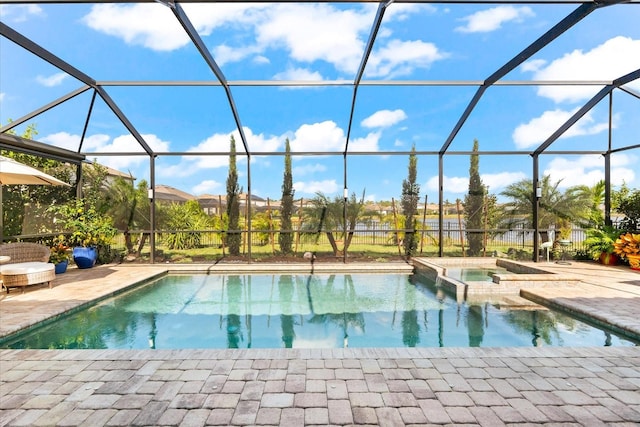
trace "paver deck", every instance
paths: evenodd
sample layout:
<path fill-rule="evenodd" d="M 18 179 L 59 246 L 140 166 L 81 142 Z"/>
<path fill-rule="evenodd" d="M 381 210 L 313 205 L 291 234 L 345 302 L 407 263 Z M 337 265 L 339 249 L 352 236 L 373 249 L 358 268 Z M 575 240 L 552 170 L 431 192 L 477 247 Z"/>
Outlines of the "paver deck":
<path fill-rule="evenodd" d="M 42 425 L 89 426 L 116 425 L 290 425 L 484 425 L 489 426 L 535 424 L 562 425 L 640 425 L 640 347 L 598 347 L 580 348 L 522 347 L 518 348 L 421 348 L 189 350 L 0 350 L 0 426 Z M 0 301 L 0 336 L 132 284 L 165 273 L 167 266 L 103 266 L 89 270 L 72 270 L 56 279 L 53 290 L 43 287 L 5 296 Z M 583 281 L 574 287 L 540 288 L 525 296 L 582 313 L 588 313 L 635 334 L 640 310 L 640 275 L 624 267 L 616 268 L 574 263 L 570 266 L 554 264 L 546 267 L 581 275 Z"/>

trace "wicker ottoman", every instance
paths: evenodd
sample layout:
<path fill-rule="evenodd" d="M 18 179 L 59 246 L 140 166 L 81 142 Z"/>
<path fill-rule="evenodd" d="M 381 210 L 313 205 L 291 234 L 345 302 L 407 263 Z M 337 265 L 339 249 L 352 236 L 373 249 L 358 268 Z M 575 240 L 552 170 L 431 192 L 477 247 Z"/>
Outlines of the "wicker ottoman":
<path fill-rule="evenodd" d="M 5 261 L 8 257 L 8 261 L 0 266 L 0 279 L 9 294 L 9 287 L 23 287 L 24 293 L 24 287 L 33 284 L 48 283 L 50 289 L 55 276 L 55 265 L 48 263 L 50 251 L 47 246 L 34 243 L 21 242 L 19 243 L 10 243 L 0 245 L 0 256 L 4 256 Z"/>
<path fill-rule="evenodd" d="M 55 278 L 55 267 L 53 263 L 35 262 L 26 262 L 24 263 L 17 263 L 0 266 L 0 274 L 4 285 L 8 294 L 11 287 L 23 287 L 23 293 L 25 286 L 42 283 L 48 283 L 50 289 L 52 286 L 52 282 Z"/>

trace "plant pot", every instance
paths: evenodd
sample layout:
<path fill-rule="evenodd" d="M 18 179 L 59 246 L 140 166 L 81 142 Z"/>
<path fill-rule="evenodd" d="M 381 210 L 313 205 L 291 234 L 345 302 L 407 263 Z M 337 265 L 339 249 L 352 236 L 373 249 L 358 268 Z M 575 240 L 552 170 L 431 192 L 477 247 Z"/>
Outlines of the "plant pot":
<path fill-rule="evenodd" d="M 68 265 L 68 261 L 62 261 L 60 262 L 55 264 L 55 274 L 62 274 L 66 272 Z"/>
<path fill-rule="evenodd" d="M 616 254 L 603 252 L 600 256 L 599 260 L 601 264 L 606 265 L 612 266 L 618 264 L 619 258 Z"/>
<path fill-rule="evenodd" d="M 79 269 L 84 269 L 91 268 L 95 265 L 98 255 L 97 248 L 93 247 L 74 247 L 73 250 L 73 258 L 75 263 Z"/>
<path fill-rule="evenodd" d="M 631 269 L 635 270 L 640 271 L 640 255 L 627 255 L 626 257 L 629 262 Z"/>

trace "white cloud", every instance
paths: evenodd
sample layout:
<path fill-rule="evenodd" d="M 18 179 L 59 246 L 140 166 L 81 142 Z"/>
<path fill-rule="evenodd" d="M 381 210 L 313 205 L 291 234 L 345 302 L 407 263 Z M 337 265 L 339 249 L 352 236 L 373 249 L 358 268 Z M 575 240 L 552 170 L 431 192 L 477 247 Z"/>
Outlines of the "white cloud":
<path fill-rule="evenodd" d="M 278 73 L 274 76 L 274 80 L 284 80 L 317 81 L 322 81 L 323 79 L 322 75 L 318 72 L 312 71 L 308 69 L 304 68 L 290 68 L 283 72 Z"/>
<path fill-rule="evenodd" d="M 329 195 L 337 192 L 340 188 L 335 180 L 325 180 L 321 181 L 313 181 L 307 182 L 301 181 L 292 183 L 295 191 L 296 191 L 296 194 L 302 193 L 309 194 L 316 194 L 317 192 L 321 192 L 326 195 Z"/>
<path fill-rule="evenodd" d="M 338 70 L 351 73 L 355 72 L 360 62 L 365 43 L 364 39 L 368 34 L 375 10 L 371 8 L 340 10 L 328 4 L 286 4 L 275 6 L 267 18 L 256 27 L 257 43 L 262 46 L 279 47 L 288 50 L 291 58 L 300 62 L 309 63 L 320 60 L 333 64 Z M 325 30 L 331 27 L 331 31 Z"/>
<path fill-rule="evenodd" d="M 6 95 L 4 92 L 0 92 L 0 102 L 1 104 L 4 100 Z"/>
<path fill-rule="evenodd" d="M 417 68 L 428 68 L 435 62 L 447 58 L 450 54 L 440 51 L 435 44 L 418 40 L 411 41 L 391 40 L 385 45 L 371 54 L 364 74 L 369 77 L 395 77 L 409 74 Z"/>
<path fill-rule="evenodd" d="M 320 123 L 310 124 L 305 124 L 301 126 L 295 131 L 294 136 L 290 141 L 291 152 L 316 151 L 343 151 L 345 145 L 346 137 L 342 129 L 338 127 L 336 123 L 332 121 L 325 121 Z"/>
<path fill-rule="evenodd" d="M 338 72 L 353 74 L 359 66 L 376 8 L 369 5 L 347 9 L 339 8 L 329 4 L 254 4 L 218 3 L 214 4 L 185 4 L 184 9 L 199 34 L 205 37 L 222 28 L 240 29 L 231 41 L 212 47 L 216 61 L 220 64 L 240 61 L 253 55 L 256 63 L 268 62 L 265 53 L 269 50 L 279 49 L 287 52 L 291 61 L 306 64 L 321 61 L 331 64 Z M 131 5 L 107 4 L 95 5 L 82 21 L 92 29 L 121 39 L 127 44 L 141 46 L 158 51 L 169 51 L 181 48 L 191 42 L 167 7 L 152 3 Z M 417 68 L 428 68 L 433 62 L 447 57 L 433 44 L 418 40 L 412 41 L 391 40 L 385 44 L 384 39 L 392 34 L 389 29 L 382 28 L 377 44 L 380 48 L 372 54 L 367 69 L 367 75 L 374 76 L 404 75 Z M 396 9 L 394 4 L 394 12 L 388 15 L 388 21 L 405 19 L 411 14 L 431 7 L 406 4 Z"/>
<path fill-rule="evenodd" d="M 407 117 L 406 113 L 400 109 L 392 110 L 381 110 L 376 112 L 370 116 L 361 121 L 361 126 L 369 128 L 388 127 L 396 124 L 401 121 L 406 119 Z"/>
<path fill-rule="evenodd" d="M 522 65 L 522 70 L 533 72 L 534 80 L 613 80 L 640 68 L 640 40 L 634 40 L 628 37 L 619 36 L 608 40 L 602 44 L 588 51 L 577 49 L 558 58 L 548 63 L 542 60 L 530 61 Z M 537 91 L 538 95 L 551 99 L 557 103 L 566 102 L 573 103 L 589 99 L 602 88 L 597 86 L 540 86 Z M 636 88 L 640 88 L 640 82 L 636 82 L 629 85 Z"/>
<path fill-rule="evenodd" d="M 489 192 L 495 192 L 496 190 L 504 188 L 511 184 L 522 180 L 523 179 L 527 178 L 528 175 L 523 172 L 502 172 L 498 173 L 493 173 L 481 174 L 481 179 L 484 185 L 489 187 Z M 464 178 L 467 179 L 467 187 L 468 189 L 468 178 Z"/>
<path fill-rule="evenodd" d="M 598 155 L 585 155 L 572 159 L 568 159 L 564 157 L 556 157 L 550 161 L 548 165 L 543 172 L 544 175 L 550 175 L 552 183 L 561 180 L 559 187 L 564 188 L 579 185 L 583 185 L 592 186 L 599 181 L 604 179 L 604 160 L 602 156 Z M 632 183 L 636 177 L 634 170 L 638 160 L 635 156 L 623 154 L 619 154 L 612 156 L 611 179 L 611 184 L 615 186 L 621 185 L 623 182 Z"/>
<path fill-rule="evenodd" d="M 468 177 L 453 177 L 443 176 L 443 187 L 445 192 L 450 193 L 464 193 L 468 191 L 469 180 Z M 439 180 L 438 176 L 434 176 L 426 182 L 425 187 L 426 188 L 432 191 L 439 191 Z"/>
<path fill-rule="evenodd" d="M 196 145 L 188 149 L 187 151 L 195 154 L 183 156 L 178 164 L 166 167 L 159 172 L 164 176 L 192 176 L 202 170 L 207 170 L 228 167 L 229 162 L 229 158 L 228 154 L 213 155 L 197 155 L 197 153 L 205 152 L 212 153 L 227 153 L 230 147 L 230 140 L 233 135 L 236 144 L 237 162 L 240 163 L 246 161 L 245 150 L 238 131 L 235 130 L 227 133 L 217 133 L 212 135 Z M 278 151 L 284 144 L 284 136 L 266 136 L 263 134 L 254 134 L 252 130 L 247 127 L 243 127 L 243 131 L 246 138 L 250 152 L 271 152 Z M 259 161 L 255 157 L 253 161 Z"/>
<path fill-rule="evenodd" d="M 15 23 L 27 21 L 30 17 L 35 16 L 44 16 L 43 10 L 40 6 L 33 4 L 28 5 L 0 5 L 0 17 L 5 20 L 14 22 Z"/>
<path fill-rule="evenodd" d="M 493 8 L 477 12 L 461 19 L 462 21 L 466 21 L 466 25 L 458 27 L 454 30 L 466 33 L 489 32 L 494 31 L 501 28 L 502 24 L 512 21 L 515 22 L 521 22 L 526 18 L 536 16 L 532 9 L 526 6 L 519 7 L 513 6 L 498 6 Z"/>
<path fill-rule="evenodd" d="M 349 146 L 349 152 L 364 152 L 379 151 L 378 143 L 381 136 L 379 132 L 372 132 L 364 137 L 351 139 Z"/>
<path fill-rule="evenodd" d="M 128 5 L 106 4 L 94 5 L 89 13 L 81 19 L 86 25 L 95 30 L 122 39 L 128 44 L 141 46 L 158 51 L 169 51 L 178 49 L 190 43 L 188 36 L 168 8 L 160 4 L 145 4 Z M 198 33 L 203 36 L 211 34 L 214 29 L 229 25 L 243 26 L 252 25 L 260 19 L 262 9 L 268 9 L 271 5 L 228 3 L 221 3 L 214 6 L 203 4 L 184 4 L 184 9 Z"/>
<path fill-rule="evenodd" d="M 317 172 L 323 172 L 327 170 L 327 168 L 325 165 L 318 163 L 314 164 L 311 164 L 296 166 L 292 168 L 292 174 L 295 176 L 302 176 L 316 173 Z"/>
<path fill-rule="evenodd" d="M 414 14 L 419 13 L 434 13 L 438 10 L 436 7 L 430 4 L 421 4 L 399 3 L 394 3 L 386 9 L 385 16 L 385 22 L 389 20 L 400 21 L 404 21 Z"/>
<path fill-rule="evenodd" d="M 233 47 L 223 44 L 213 48 L 213 54 L 218 65 L 222 66 L 228 63 L 238 62 L 260 51 L 256 46 L 237 47 Z"/>
<path fill-rule="evenodd" d="M 578 110 L 566 111 L 557 109 L 552 111 L 546 111 L 539 117 L 532 119 L 528 123 L 517 126 L 512 135 L 515 144 L 518 149 L 522 149 L 532 147 L 538 145 L 543 142 L 550 136 L 574 114 Z M 559 139 L 578 136 L 588 135 L 592 135 L 608 130 L 608 122 L 595 123 L 591 111 L 584 115 L 581 119 L 565 132 Z M 618 115 L 614 115 L 612 125 L 615 129 L 619 116 Z"/>
<path fill-rule="evenodd" d="M 82 22 L 92 29 L 124 40 L 127 44 L 141 46 L 159 51 L 171 51 L 184 46 L 189 43 L 189 38 L 168 8 L 160 4 L 155 3 L 130 5 L 106 4 L 93 5 L 88 15 L 82 17 Z"/>
<path fill-rule="evenodd" d="M 69 77 L 67 73 L 60 72 L 47 77 L 41 76 L 36 76 L 36 81 L 40 84 L 46 87 L 52 87 L 60 85 L 67 77 Z"/>
<path fill-rule="evenodd" d="M 91 151 L 108 153 L 112 152 L 145 152 L 132 135 L 122 135 L 117 137 L 112 140 L 110 136 L 102 134 L 96 134 L 86 137 L 83 143 L 83 151 L 90 153 Z M 148 160 L 148 156 L 143 155 L 141 156 L 125 156 L 101 157 L 98 161 L 102 164 L 120 170 L 125 170 L 132 166 L 140 164 Z M 40 138 L 44 142 L 59 147 L 75 151 L 77 150 L 80 142 L 80 135 L 75 135 L 64 132 L 60 132 Z M 153 150 L 158 152 L 169 151 L 169 142 L 163 141 L 156 136 L 151 134 L 146 134 L 142 136 L 146 142 Z"/>
<path fill-rule="evenodd" d="M 192 194 L 196 195 L 209 194 L 214 194 L 218 192 L 223 186 L 223 184 L 214 180 L 205 180 L 200 183 L 192 188 Z"/>

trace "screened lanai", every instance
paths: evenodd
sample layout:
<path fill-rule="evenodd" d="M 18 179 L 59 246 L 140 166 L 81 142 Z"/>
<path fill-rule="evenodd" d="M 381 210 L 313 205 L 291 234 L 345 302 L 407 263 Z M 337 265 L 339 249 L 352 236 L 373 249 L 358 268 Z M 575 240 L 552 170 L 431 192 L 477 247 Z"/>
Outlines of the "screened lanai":
<path fill-rule="evenodd" d="M 148 182 L 149 228 L 137 231 L 150 233 L 150 261 L 154 263 L 158 234 L 166 226 L 157 223 L 158 186 L 167 186 L 217 203 L 221 213 L 230 167 L 231 139 L 235 141 L 239 190 L 249 200 L 259 199 L 261 203 L 245 203 L 243 233 L 259 232 L 252 210 L 279 210 L 289 141 L 295 201 L 301 205 L 319 193 L 344 201 L 342 230 L 347 229 L 348 204 L 361 199 L 377 205 L 377 213 L 390 215 L 399 211 L 411 154 L 418 160 L 415 195 L 426 219 L 429 204 L 434 206 L 428 235 L 442 257 L 453 226 L 462 235 L 459 210 L 447 212 L 469 193 L 470 157 L 477 153 L 483 187 L 501 203 L 508 186 L 524 180 L 531 182 L 532 223 L 526 231 L 537 237 L 541 184 L 546 176 L 562 189 L 605 181 L 604 216 L 610 223 L 612 186 L 640 187 L 638 160 L 640 140 L 640 1 L 517 1 L 257 2 L 131 1 L 106 2 L 1 0 L 0 49 L 0 149 L 32 154 L 80 165 L 94 161 Z M 396 218 L 382 235 L 405 230 Z M 531 237 L 526 243 L 538 255 L 540 239 Z M 248 238 L 245 252 L 251 260 L 253 238 Z M 276 251 L 272 232 L 266 243 Z M 29 125 L 38 131 L 24 138 Z M 81 196 L 81 180 L 74 179 Z"/>

